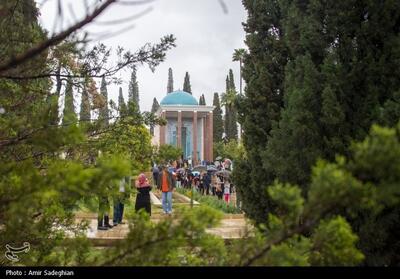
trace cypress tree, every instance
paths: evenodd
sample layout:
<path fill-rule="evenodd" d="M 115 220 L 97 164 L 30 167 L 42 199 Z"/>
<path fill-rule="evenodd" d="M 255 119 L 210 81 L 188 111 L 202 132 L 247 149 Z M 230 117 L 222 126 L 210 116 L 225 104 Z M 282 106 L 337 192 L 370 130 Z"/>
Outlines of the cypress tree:
<path fill-rule="evenodd" d="M 206 105 L 205 98 L 204 94 L 202 94 L 199 99 L 199 105 Z"/>
<path fill-rule="evenodd" d="M 109 119 L 110 115 L 108 105 L 108 98 L 107 85 L 104 77 L 103 77 L 101 82 L 100 93 L 104 100 L 104 104 L 99 110 L 99 119 L 103 125 L 104 124 L 106 127 L 109 123 Z"/>
<path fill-rule="evenodd" d="M 122 89 L 120 86 L 119 88 L 118 105 L 118 109 L 120 116 L 124 115 L 126 113 L 127 109 L 126 103 L 125 103 L 123 95 Z"/>
<path fill-rule="evenodd" d="M 86 86 L 84 85 L 82 93 L 80 109 L 80 121 L 89 122 L 90 122 L 91 118 L 91 109 L 89 95 Z"/>
<path fill-rule="evenodd" d="M 236 88 L 235 86 L 233 73 L 232 69 L 230 69 L 229 74 L 230 90 L 230 94 L 229 98 L 231 99 L 230 104 L 231 102 L 230 114 L 231 112 L 230 123 L 230 139 L 238 140 L 236 139 L 238 139 L 237 114 L 236 102 L 237 94 Z"/>
<path fill-rule="evenodd" d="M 228 139 L 231 140 L 233 139 L 236 140 L 238 139 L 237 118 L 237 111 L 235 106 L 236 98 L 236 91 L 234 83 L 233 74 L 232 70 L 230 70 L 228 75 L 226 79 L 226 92 L 223 97 L 223 101 L 225 105 L 225 132 Z"/>
<path fill-rule="evenodd" d="M 238 103 L 241 124 L 244 129 L 243 139 L 247 154 L 247 159 L 237 163 L 234 174 L 235 184 L 243 199 L 243 208 L 248 215 L 261 222 L 265 221 L 269 212 L 274 213 L 275 206 L 266 193 L 265 186 L 271 185 L 273 180 L 277 178 L 284 181 L 301 185 L 305 193 L 308 189 L 311 169 L 317 158 L 332 160 L 337 153 L 350 156 L 351 142 L 362 140 L 367 134 L 372 123 L 380 121 L 392 126 L 398 119 L 398 94 L 400 70 L 400 46 L 396 42 L 399 35 L 400 5 L 399 1 L 358 1 L 354 0 L 333 2 L 319 1 L 254 1 L 242 1 L 249 14 L 245 25 L 246 39 L 250 54 L 244 58 L 243 77 L 247 84 L 245 94 Z M 359 245 L 367 257 L 366 264 L 388 264 L 395 262 L 394 253 L 389 252 L 377 260 L 372 251 L 386 251 L 389 246 L 389 238 L 382 237 L 394 228 L 389 222 L 378 226 L 367 216 L 361 221 L 351 221 L 353 228 L 360 236 Z M 368 230 L 376 230 L 379 226 L 380 243 L 368 234 Z M 390 219 L 394 211 L 387 210 L 381 220 Z M 366 222 L 370 225 L 361 229 Z"/>
<path fill-rule="evenodd" d="M 383 106 L 380 113 L 380 123 L 387 126 L 394 127 L 398 122 L 400 118 L 400 90 L 395 92 L 394 91 L 393 97 L 388 99 L 383 105 Z"/>
<path fill-rule="evenodd" d="M 243 143 L 247 153 L 247 159 L 236 162 L 233 176 L 237 190 L 242 198 L 243 204 L 242 208 L 251 218 L 263 223 L 267 218 L 267 214 L 275 206 L 268 198 L 265 186 L 270 184 L 274 178 L 270 170 L 265 168 L 262 163 L 262 153 L 265 149 L 273 123 L 279 120 L 283 101 L 284 89 L 283 85 L 284 71 L 288 58 L 288 54 L 283 36 L 282 17 L 283 15 L 278 1 L 270 0 L 244 0 L 243 4 L 248 14 L 247 20 L 244 26 L 249 53 L 243 61 L 242 76 L 247 85 L 243 96 L 237 104 L 240 122 L 243 129 Z"/>
<path fill-rule="evenodd" d="M 172 68 L 169 68 L 168 73 L 168 80 L 167 89 L 167 93 L 170 93 L 174 91 L 173 82 L 173 73 Z"/>
<path fill-rule="evenodd" d="M 184 80 L 183 91 L 187 92 L 191 94 L 192 94 L 191 86 L 190 81 L 190 77 L 188 73 L 189 72 L 186 72 Z"/>
<path fill-rule="evenodd" d="M 346 140 L 342 135 L 343 135 L 345 127 L 345 115 L 340 103 L 338 99 L 336 94 L 329 84 L 322 90 L 321 101 L 321 114 L 320 121 L 321 133 L 323 142 L 322 142 L 324 153 L 324 157 L 330 160 L 334 160 L 336 154 L 345 154 L 347 145 Z"/>
<path fill-rule="evenodd" d="M 236 92 L 236 88 L 234 80 L 234 77 L 232 69 L 229 69 L 229 89 Z"/>
<path fill-rule="evenodd" d="M 131 78 L 130 83 L 129 81 L 128 96 L 128 104 L 131 103 L 135 104 L 136 107 L 138 111 L 140 111 L 139 100 L 139 89 L 137 79 L 137 71 L 135 66 L 132 71 Z"/>
<path fill-rule="evenodd" d="M 77 118 L 75 111 L 74 104 L 73 88 L 73 84 L 71 79 L 68 79 L 67 82 L 66 86 L 64 104 L 63 117 L 62 124 L 65 125 L 70 125 L 75 122 L 76 122 Z"/>
<path fill-rule="evenodd" d="M 46 102 L 49 108 L 49 121 L 50 125 L 58 125 L 59 121 L 59 111 L 58 106 L 59 96 L 58 92 L 56 92 L 47 95 Z"/>
<path fill-rule="evenodd" d="M 227 75 L 226 78 L 226 87 L 225 94 L 227 94 L 230 90 L 231 86 L 230 88 L 230 82 L 229 75 Z"/>
<path fill-rule="evenodd" d="M 152 112 L 153 114 L 157 112 L 157 111 L 160 106 L 156 98 L 153 98 L 153 102 L 151 110 L 151 114 Z M 152 125 L 154 124 L 150 125 L 150 134 L 154 136 L 154 125 Z"/>
<path fill-rule="evenodd" d="M 321 154 L 320 150 L 322 146 L 318 124 L 318 111 L 314 110 L 319 106 L 317 94 L 319 90 L 318 77 L 318 71 L 312 62 L 310 56 L 301 56 L 288 66 L 287 77 L 287 85 L 285 99 L 286 106 L 282 113 L 282 117 L 276 129 L 271 130 L 272 135 L 268 142 L 266 151 L 263 154 L 263 161 L 266 168 L 273 170 L 273 174 L 281 181 L 294 183 L 294 181 L 301 185 L 305 185 L 309 182 L 311 167 L 315 161 Z"/>
<path fill-rule="evenodd" d="M 222 111 L 220 103 L 219 95 L 218 93 L 214 93 L 213 104 L 214 108 L 213 113 L 213 142 L 216 143 L 221 141 L 224 130 L 223 129 L 223 124 Z"/>
<path fill-rule="evenodd" d="M 311 167 L 318 157 L 333 160 L 336 154 L 347 154 L 351 141 L 364 139 L 372 123 L 379 120 L 379 112 L 383 102 L 397 90 L 384 68 L 388 66 L 394 69 L 392 61 L 386 58 L 392 51 L 385 38 L 375 33 L 375 29 L 382 24 L 386 27 L 387 23 L 377 23 L 384 20 L 368 12 L 373 5 L 377 9 L 383 9 L 380 5 L 368 4 L 361 1 L 350 1 L 333 5 L 325 5 L 321 2 L 305 4 L 282 1 L 282 8 L 288 11 L 285 21 L 288 48 L 293 57 L 286 72 L 286 94 L 285 113 L 294 110 L 291 100 L 296 99 L 291 94 L 304 90 L 303 96 L 312 95 L 307 101 L 309 105 L 297 106 L 296 110 L 303 115 L 308 115 L 307 119 L 299 120 L 300 115 L 290 112 L 286 123 L 284 117 L 272 133 L 271 143 L 266 154 L 271 154 L 264 159 L 280 180 L 299 184 L 306 188 L 308 183 L 307 178 L 311 173 Z M 372 36 L 387 47 L 388 54 L 382 49 L 377 52 L 377 46 L 368 38 Z M 382 84 L 381 79 L 387 80 L 389 88 Z M 394 32 L 389 29 L 380 31 L 390 34 Z M 358 18 L 359 13 L 364 14 L 364 18 Z M 387 66 L 382 67 L 382 61 L 386 62 Z M 313 71 L 312 75 L 302 71 Z M 301 129 L 304 134 L 294 132 Z M 309 141 L 310 144 L 303 145 L 304 141 Z M 336 19 L 330 16 L 337 13 Z M 390 10 L 389 5 L 383 8 Z M 334 44 L 340 39 L 340 44 Z M 326 29 L 322 33 L 323 25 Z"/>
<path fill-rule="evenodd" d="M 224 120 L 223 125 L 224 123 L 224 131 L 227 138 L 229 139 L 230 132 L 229 127 L 230 129 L 230 122 L 231 122 L 230 118 L 231 114 L 230 110 L 230 106 L 227 105 L 227 94 L 229 94 L 230 88 L 229 80 L 229 76 L 227 76 L 226 79 L 226 89 L 224 94 L 223 92 L 222 99 L 223 104 L 225 107 L 225 111 Z"/>
<path fill-rule="evenodd" d="M 153 102 L 151 112 L 154 113 L 157 111 L 160 106 L 156 98 L 153 98 Z"/>

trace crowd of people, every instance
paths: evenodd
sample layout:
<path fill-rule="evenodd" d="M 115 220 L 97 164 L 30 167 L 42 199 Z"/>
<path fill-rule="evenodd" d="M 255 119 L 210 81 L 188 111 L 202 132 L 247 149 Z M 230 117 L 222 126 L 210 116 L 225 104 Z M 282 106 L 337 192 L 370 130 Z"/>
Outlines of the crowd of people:
<path fill-rule="evenodd" d="M 231 170 L 231 164 L 230 160 L 226 160 L 222 163 L 218 164 L 217 166 L 208 162 L 202 162 L 202 165 L 198 166 L 201 170 L 197 172 L 196 167 L 193 168 L 185 161 L 180 160 L 171 162 L 165 167 L 171 175 L 177 188 L 192 189 L 192 188 L 203 195 L 210 195 L 215 196 L 219 199 L 223 199 L 229 204 L 231 195 L 235 190 L 234 186 L 229 178 L 229 174 Z M 155 165 L 152 170 L 154 184 L 158 185 L 158 178 L 162 167 Z M 202 168 L 199 166 L 205 166 Z"/>
<path fill-rule="evenodd" d="M 208 195 L 215 196 L 220 200 L 224 199 L 227 204 L 231 199 L 231 194 L 235 191 L 234 186 L 231 182 L 229 175 L 231 168 L 231 164 L 230 160 L 226 160 L 222 163 L 215 165 L 208 162 L 201 162 L 202 164 L 193 168 L 189 160 L 176 160 L 163 165 L 154 165 L 152 169 L 153 179 L 153 185 L 149 184 L 149 179 L 142 172 L 135 181 L 134 185 L 131 185 L 131 177 L 126 177 L 122 178 L 119 184 L 119 191 L 113 198 L 113 225 L 110 224 L 109 213 L 110 203 L 107 196 L 99 196 L 98 230 L 107 230 L 124 223 L 123 216 L 125 203 L 129 200 L 130 192 L 130 187 L 135 187 L 137 191 L 135 206 L 135 212 L 143 209 L 151 216 L 151 204 L 150 193 L 154 185 L 161 192 L 162 206 L 164 214 L 172 214 L 172 193 L 176 188 L 193 189 L 203 195 Z"/>

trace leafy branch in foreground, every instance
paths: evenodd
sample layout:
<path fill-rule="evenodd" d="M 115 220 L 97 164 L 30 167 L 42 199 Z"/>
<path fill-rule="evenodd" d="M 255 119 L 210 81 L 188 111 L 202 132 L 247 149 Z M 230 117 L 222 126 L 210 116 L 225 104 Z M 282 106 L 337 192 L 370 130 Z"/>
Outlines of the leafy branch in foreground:
<path fill-rule="evenodd" d="M 396 129 L 392 129 L 373 126 L 369 135 L 364 141 L 352 144 L 352 157 L 347 161 L 339 155 L 334 163 L 319 161 L 313 168 L 310 187 L 304 198 L 299 186 L 276 182 L 267 188 L 268 194 L 276 205 L 275 214 L 270 213 L 266 224 L 261 224 L 253 240 L 239 244 L 234 248 L 238 256 L 232 262 L 244 265 L 360 265 L 366 257 L 379 259 L 379 255 L 370 255 L 372 248 L 378 249 L 383 243 L 391 243 L 390 247 L 379 253 L 392 254 L 393 259 L 398 251 L 399 241 L 396 235 L 398 224 L 390 221 L 399 217 L 400 191 L 399 185 L 400 151 L 400 123 Z M 372 233 L 368 236 L 364 235 L 367 231 Z"/>
<path fill-rule="evenodd" d="M 208 265 L 206 266 L 222 265 L 226 255 L 226 251 L 222 239 L 206 233 L 205 229 L 209 227 L 217 225 L 222 215 L 214 210 L 204 207 L 200 207 L 192 210 L 182 209 L 175 212 L 175 218 L 166 218 L 157 223 L 150 221 L 149 217 L 144 211 L 139 214 L 135 214 L 130 221 L 130 230 L 125 240 L 105 253 L 100 265 L 145 266 Z"/>

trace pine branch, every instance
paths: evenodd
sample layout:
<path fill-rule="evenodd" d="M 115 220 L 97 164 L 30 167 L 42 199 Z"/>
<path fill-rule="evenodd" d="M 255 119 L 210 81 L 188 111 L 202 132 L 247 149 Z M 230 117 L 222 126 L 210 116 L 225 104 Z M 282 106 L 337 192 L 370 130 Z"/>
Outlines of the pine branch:
<path fill-rule="evenodd" d="M 82 21 L 78 22 L 69 28 L 53 36 L 49 39 L 38 44 L 25 52 L 10 59 L 6 62 L 0 65 L 0 72 L 4 72 L 17 66 L 22 64 L 28 60 L 33 58 L 41 54 L 47 49 L 52 46 L 56 45 L 73 33 L 86 25 L 90 23 L 106 9 L 106 8 L 117 0 L 107 0 L 90 14 L 88 14 Z"/>

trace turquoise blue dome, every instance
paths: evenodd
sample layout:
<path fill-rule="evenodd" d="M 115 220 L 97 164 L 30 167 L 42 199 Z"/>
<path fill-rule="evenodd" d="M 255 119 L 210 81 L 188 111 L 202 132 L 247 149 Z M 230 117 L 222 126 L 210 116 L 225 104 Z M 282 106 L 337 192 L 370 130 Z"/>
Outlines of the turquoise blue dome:
<path fill-rule="evenodd" d="M 161 100 L 160 105 L 198 105 L 198 103 L 196 99 L 189 93 L 184 91 L 175 91 L 168 94 Z"/>

